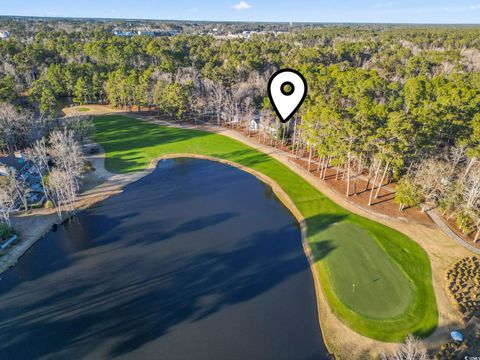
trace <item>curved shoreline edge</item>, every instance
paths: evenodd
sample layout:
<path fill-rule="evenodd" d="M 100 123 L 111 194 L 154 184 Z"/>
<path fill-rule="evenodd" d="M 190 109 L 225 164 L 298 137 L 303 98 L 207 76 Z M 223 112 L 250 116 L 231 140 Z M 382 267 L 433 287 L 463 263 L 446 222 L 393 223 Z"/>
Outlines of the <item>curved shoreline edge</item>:
<path fill-rule="evenodd" d="M 308 243 L 307 236 L 307 229 L 306 220 L 295 204 L 277 182 L 262 173 L 245 166 L 232 161 L 215 157 L 204 155 L 188 153 L 173 153 L 160 156 L 151 161 L 147 169 L 131 175 L 136 177 L 130 182 L 122 186 L 122 190 L 126 185 L 132 184 L 138 181 L 142 178 L 149 175 L 155 170 L 158 163 L 163 160 L 170 159 L 187 158 L 208 160 L 228 165 L 250 174 L 254 176 L 263 183 L 267 185 L 271 188 L 275 195 L 297 220 L 300 226 L 302 243 L 303 250 L 309 264 L 309 268 L 312 275 L 316 295 L 317 313 L 320 329 L 325 346 L 330 354 L 334 354 L 324 332 L 326 325 L 322 323 L 322 318 L 321 314 L 322 310 L 322 302 L 325 306 L 329 306 L 321 285 L 319 274 L 315 269 L 315 262 Z M 96 144 L 100 147 L 102 145 Z"/>
<path fill-rule="evenodd" d="M 263 183 L 267 185 L 271 188 L 275 195 L 297 220 L 300 226 L 302 243 L 303 250 L 307 259 L 312 276 L 316 295 L 317 313 L 318 320 L 324 344 L 330 354 L 334 354 L 328 342 L 324 332 L 326 325 L 322 323 L 321 308 L 320 298 L 328 307 L 328 303 L 323 292 L 319 276 L 315 269 L 315 262 L 308 243 L 307 236 L 307 228 L 305 218 L 298 209 L 294 203 L 282 188 L 271 178 L 253 169 L 231 161 L 214 157 L 203 155 L 183 153 L 165 155 L 152 160 L 149 166 L 147 175 L 154 171 L 159 161 L 168 159 L 185 158 L 192 158 L 213 161 L 225 164 L 231 166 L 248 173 L 254 176 Z"/>
<path fill-rule="evenodd" d="M 103 193 L 87 204 L 78 206 L 80 211 L 87 209 L 96 203 L 102 201 L 111 196 L 115 195 L 124 191 L 125 187 L 136 182 L 149 175 L 155 170 L 159 161 L 170 159 L 187 158 L 207 160 L 225 164 L 231 166 L 254 176 L 263 183 L 269 186 L 280 201 L 290 212 L 295 218 L 300 226 L 302 245 L 303 250 L 309 264 L 309 268 L 312 275 L 316 296 L 317 314 L 320 330 L 324 344 L 330 354 L 334 354 L 324 332 L 326 325 L 322 323 L 321 311 L 322 313 L 321 300 L 328 307 L 328 302 L 323 292 L 318 274 L 315 270 L 313 256 L 309 247 L 307 237 L 307 228 L 305 219 L 294 203 L 282 188 L 271 178 L 261 173 L 246 166 L 227 160 L 210 156 L 187 153 L 175 153 L 161 156 L 156 158 L 151 161 L 147 169 L 127 175 L 123 181 L 113 184 L 113 187 L 118 189 Z M 70 216 L 63 213 L 61 219 L 55 214 L 51 213 L 48 215 L 56 217 L 52 221 L 48 221 L 39 229 L 27 239 L 9 250 L 9 257 L 3 257 L 0 261 L 0 275 L 15 265 L 30 248 L 46 234 L 50 231 L 52 226 L 60 224 L 67 220 Z M 100 156 L 105 154 L 103 148 L 100 144 L 92 143 L 102 149 Z M 80 199 L 86 195 L 80 194 Z M 111 179 L 106 178 L 107 182 Z"/>
<path fill-rule="evenodd" d="M 315 262 L 308 241 L 306 219 L 299 210 L 291 199 L 278 183 L 266 175 L 247 166 L 225 159 L 206 155 L 187 153 L 174 153 L 162 155 L 151 160 L 145 169 L 125 174 L 113 174 L 105 169 L 105 151 L 101 145 L 92 141 L 92 145 L 98 146 L 102 151 L 96 155 L 95 169 L 100 171 L 103 182 L 100 187 L 107 184 L 108 192 L 95 193 L 98 187 L 92 189 L 79 195 L 79 201 L 88 198 L 94 198 L 85 205 L 78 206 L 79 210 L 83 210 L 98 202 L 123 191 L 126 186 L 133 183 L 150 174 L 154 171 L 158 162 L 165 159 L 184 158 L 194 158 L 208 160 L 226 164 L 251 174 L 270 187 L 277 197 L 296 219 L 300 225 L 303 249 L 308 261 L 315 288 L 317 308 L 317 315 L 324 344 L 330 354 L 335 354 L 340 360 L 356 349 L 357 342 L 361 342 L 363 349 L 372 350 L 371 354 L 377 354 L 381 351 L 387 351 L 397 343 L 388 343 L 366 337 L 354 331 L 341 321 L 331 308 L 323 288 L 320 274 L 315 267 Z M 67 216 L 63 216 L 61 220 L 55 215 L 56 221 L 52 222 L 49 227 L 44 228 L 42 233 L 34 240 L 29 241 L 28 244 L 22 244 L 21 254 L 17 256 L 17 260 L 38 240 L 49 231 L 53 223 L 59 224 L 66 220 Z M 339 331 L 343 336 L 356 339 L 350 341 L 346 350 L 342 341 L 338 337 Z M 337 328 L 337 334 L 332 335 L 330 329 L 333 322 Z M 0 271 L 7 270 L 0 267 Z M 14 263 L 8 266 L 13 267 Z"/>
<path fill-rule="evenodd" d="M 366 317 L 346 305 L 333 291 L 336 287 L 326 276 L 329 272 L 326 261 L 315 261 L 315 269 L 319 274 L 323 289 L 333 312 L 336 316 L 326 315 L 330 327 L 326 335 L 339 345 L 338 349 L 349 349 L 346 356 L 359 346 L 365 349 L 377 348 L 379 344 L 371 342 L 357 336 L 359 334 L 385 342 L 401 342 L 408 334 L 413 333 L 425 337 L 432 333 L 437 325 L 438 317 L 431 279 L 431 268 L 427 254 L 421 247 L 407 236 L 393 227 L 348 209 L 344 204 L 344 198 L 337 195 L 332 197 L 322 190 L 324 184 L 291 167 L 289 155 L 285 152 L 258 144 L 232 130 L 210 126 L 194 126 L 190 124 L 169 124 L 159 120 L 137 121 L 133 113 L 129 118 L 122 115 L 99 116 L 94 119 L 97 129 L 93 139 L 104 146 L 107 153 L 105 166 L 119 174 L 127 174 L 147 169 L 151 161 L 160 156 L 175 153 L 189 153 L 211 156 L 232 161 L 251 168 L 262 173 L 276 181 L 295 203 L 306 219 L 309 245 L 315 260 L 321 260 L 323 252 L 315 243 L 322 238 L 322 231 L 331 224 L 340 220 L 354 223 L 368 230 L 394 262 L 401 266 L 415 285 L 419 295 L 412 300 L 415 304 L 409 313 L 405 313 L 401 318 L 383 317 Z M 362 263 L 369 261 L 366 252 L 360 252 L 361 258 L 357 258 L 349 249 L 337 244 L 352 263 L 361 279 Z M 337 263 L 332 270 L 341 272 L 346 263 L 338 258 Z M 340 326 L 334 317 L 341 320 L 346 326 Z M 386 254 L 377 254 L 382 258 Z M 390 298 L 390 292 L 384 295 Z M 349 288 L 344 287 L 350 295 Z"/>
<path fill-rule="evenodd" d="M 429 347 L 435 346 L 441 341 L 445 331 L 441 331 L 441 326 L 456 324 L 457 316 L 452 314 L 453 305 L 445 302 L 446 297 L 443 291 L 444 285 L 443 273 L 438 272 L 448 264 L 452 264 L 452 252 L 455 251 L 459 258 L 463 256 L 464 251 L 460 251 L 455 244 L 446 241 L 437 231 L 413 224 L 403 224 L 387 219 L 382 219 L 359 209 L 321 183 L 306 174 L 301 173 L 290 166 L 279 152 L 255 143 L 227 129 L 221 129 L 171 124 L 163 121 L 159 122 L 135 116 L 135 114 L 115 114 L 162 125 L 181 128 L 188 128 L 221 134 L 241 142 L 279 161 L 295 172 L 311 185 L 331 200 L 347 210 L 390 227 L 405 234 L 427 250 L 432 267 L 437 269 L 436 274 L 440 274 L 433 283 L 437 300 L 442 299 L 442 311 L 439 319 L 437 331 L 426 339 Z M 324 340 L 330 352 L 341 354 L 346 358 L 363 353 L 366 348 L 371 355 L 387 350 L 393 345 L 365 337 L 355 332 L 343 324 L 331 310 L 322 289 L 317 288 L 321 281 L 317 278 L 318 274 L 312 269 L 317 296 L 317 307 L 319 311 L 319 319 Z M 90 204 L 91 205 L 109 196 L 122 191 L 123 187 L 150 173 L 151 169 L 145 168 L 136 172 L 119 175 L 104 171 L 103 181 L 110 187 L 107 191 L 103 190 L 96 194 L 81 194 L 80 197 L 95 197 Z M 159 160 L 170 157 L 201 157 L 197 154 L 170 154 L 151 160 L 151 167 L 155 166 Z M 214 158 L 213 160 L 226 163 L 244 170 L 250 169 L 243 165 L 239 165 L 223 159 Z M 298 220 L 298 215 L 283 201 L 289 196 L 282 198 L 279 193 L 274 191 L 276 195 Z M 50 228 L 48 226 L 32 243 L 25 248 L 24 252 Z M 299 221 L 303 232 L 307 229 L 305 224 Z M 100 160 L 102 169 L 104 160 L 102 152 Z M 305 253 L 309 253 L 308 243 L 302 245 L 307 245 Z M 307 238 L 302 232 L 302 242 Z M 274 190 L 272 183 L 266 182 Z M 448 257 L 438 257 L 448 253 Z M 260 177 L 267 177 L 262 174 L 258 178 L 264 182 Z M 307 260 L 311 263 L 311 258 L 307 256 Z M 257 171 L 253 170 L 248 172 L 252 173 Z M 0 272 L 5 270 L 0 267 Z M 304 217 L 300 215 L 300 220 Z M 54 221 L 58 223 L 62 221 Z M 325 322 L 327 326 L 323 326 Z"/>

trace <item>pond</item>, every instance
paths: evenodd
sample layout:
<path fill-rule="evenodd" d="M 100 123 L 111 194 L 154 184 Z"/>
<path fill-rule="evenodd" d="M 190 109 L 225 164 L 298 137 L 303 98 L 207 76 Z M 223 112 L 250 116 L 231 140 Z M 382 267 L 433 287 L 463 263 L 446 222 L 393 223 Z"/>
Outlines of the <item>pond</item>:
<path fill-rule="evenodd" d="M 126 187 L 123 193 L 112 197 L 87 210 L 38 241 L 21 259 L 15 267 L 4 273 L 0 281 L 0 357 L 8 359 L 45 358 L 266 359 L 325 359 L 327 355 L 319 326 L 313 278 L 303 251 L 298 223 L 268 187 L 252 175 L 224 164 L 198 159 L 161 160 L 153 173 Z"/>

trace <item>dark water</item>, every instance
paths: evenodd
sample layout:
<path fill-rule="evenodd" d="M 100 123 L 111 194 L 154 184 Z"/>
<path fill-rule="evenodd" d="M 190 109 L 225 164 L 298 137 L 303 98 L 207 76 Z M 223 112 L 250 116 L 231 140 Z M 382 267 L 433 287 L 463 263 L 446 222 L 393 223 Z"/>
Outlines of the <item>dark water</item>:
<path fill-rule="evenodd" d="M 99 358 L 190 359 L 323 359 L 326 353 L 318 324 L 313 281 L 301 244 L 300 231 L 294 218 L 275 197 L 269 188 L 250 175 L 230 166 L 203 160 L 163 160 L 154 173 L 129 186 L 123 194 L 112 197 L 93 208 L 79 214 L 78 218 L 50 233 L 37 243 L 21 260 L 18 265 L 3 275 L 0 281 L 0 359 L 49 358 Z"/>

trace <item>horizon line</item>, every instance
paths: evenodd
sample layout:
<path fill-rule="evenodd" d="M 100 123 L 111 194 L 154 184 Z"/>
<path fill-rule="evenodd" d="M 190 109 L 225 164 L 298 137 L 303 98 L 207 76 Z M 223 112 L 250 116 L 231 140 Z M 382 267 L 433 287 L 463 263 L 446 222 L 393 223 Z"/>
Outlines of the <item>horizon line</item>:
<path fill-rule="evenodd" d="M 173 22 L 193 22 L 216 23 L 233 23 L 246 24 L 250 23 L 255 24 L 305 24 L 320 25 L 324 24 L 329 25 L 405 25 L 448 26 L 480 26 L 480 23 L 459 23 L 425 22 L 366 22 L 361 21 L 357 22 L 351 21 L 340 21 L 336 22 L 324 21 L 273 21 L 251 20 L 203 20 L 181 19 L 168 19 L 146 18 L 132 18 L 110 17 L 59 16 L 23 15 L 6 15 L 0 14 L 0 18 L 27 18 L 48 19 L 57 20 L 61 19 L 80 20 L 97 20 L 146 21 Z"/>

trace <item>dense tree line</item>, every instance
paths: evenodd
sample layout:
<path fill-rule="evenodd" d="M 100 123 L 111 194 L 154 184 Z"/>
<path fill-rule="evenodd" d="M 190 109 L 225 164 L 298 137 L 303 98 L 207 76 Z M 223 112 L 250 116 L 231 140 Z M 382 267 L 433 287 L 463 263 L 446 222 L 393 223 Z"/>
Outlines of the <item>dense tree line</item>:
<path fill-rule="evenodd" d="M 346 26 L 318 26 L 282 27 L 286 32 L 254 35 L 248 40 L 202 35 L 199 24 L 176 24 L 184 33 L 171 37 L 134 36 L 130 38 L 113 36 L 111 30 L 116 24 L 42 21 L 9 21 L 14 36 L 0 43 L 0 100 L 31 108 L 30 114 L 45 119 L 55 118 L 60 104 L 106 103 L 126 110 L 149 109 L 176 118 L 208 116 L 217 123 L 247 128 L 252 115 L 262 110 L 259 139 L 289 146 L 293 153 L 308 157 L 308 169 L 313 166 L 323 178 L 328 168 L 336 169 L 337 179 L 347 181 L 346 196 L 370 190 L 370 205 L 386 181 L 397 180 L 397 201 L 401 209 L 423 203 L 442 207 L 449 216 L 455 216 L 459 225 L 467 233 L 480 230 L 480 169 L 480 31 L 479 27 Z M 274 71 L 282 66 L 299 69 L 308 78 L 309 94 L 301 112 L 289 127 L 281 126 L 272 114 L 266 95 L 267 80 Z M 28 139 L 12 137 L 10 127 L 1 124 L 2 148 L 9 149 L 28 143 Z M 358 185 L 361 176 L 367 179 L 366 188 L 360 189 Z M 17 126 L 27 126 L 28 119 L 20 118 Z M 232 25 L 233 33 L 249 25 Z M 271 29 L 274 25 L 262 25 L 262 29 Z M 214 25 L 201 25 L 208 29 Z"/>
<path fill-rule="evenodd" d="M 278 67 L 289 65 L 302 68 L 309 73 L 316 70 L 319 65 L 346 67 L 356 70 L 371 70 L 385 80 L 403 86 L 408 79 L 425 78 L 476 71 L 480 70 L 480 51 L 479 30 L 475 28 L 445 28 L 431 27 L 419 28 L 397 27 L 344 27 L 292 28 L 289 33 L 257 35 L 247 41 L 239 39 L 221 39 L 210 36 L 186 35 L 153 38 L 148 36 L 120 37 L 111 35 L 113 25 L 90 23 L 57 24 L 53 21 L 36 22 L 4 20 L 5 25 L 15 28 L 10 39 L 0 42 L 0 101 L 26 100 L 43 115 L 52 116 L 58 100 L 67 98 L 75 103 L 106 102 L 125 107 L 142 106 L 158 107 L 159 97 L 154 96 L 155 89 L 171 83 L 180 83 L 184 89 L 171 88 L 173 101 L 177 102 L 180 95 L 192 96 L 191 91 L 204 91 L 203 81 L 214 81 L 229 90 L 232 86 L 242 84 L 254 74 L 266 78 Z M 255 104 L 259 104 L 262 99 L 255 98 Z"/>

